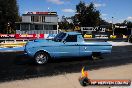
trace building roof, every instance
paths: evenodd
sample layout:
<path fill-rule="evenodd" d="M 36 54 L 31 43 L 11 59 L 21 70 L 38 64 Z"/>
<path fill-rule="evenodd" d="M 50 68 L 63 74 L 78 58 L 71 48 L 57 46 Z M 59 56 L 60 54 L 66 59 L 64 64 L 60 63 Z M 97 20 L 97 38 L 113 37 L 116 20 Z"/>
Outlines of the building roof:
<path fill-rule="evenodd" d="M 28 12 L 25 14 L 23 14 L 23 16 L 27 16 L 36 15 L 52 15 L 57 16 L 57 12 Z"/>
<path fill-rule="evenodd" d="M 57 25 L 59 23 L 55 22 L 43 22 L 45 23 L 41 22 L 14 22 L 17 24 L 46 24 L 51 25 L 49 24 L 53 25 Z"/>

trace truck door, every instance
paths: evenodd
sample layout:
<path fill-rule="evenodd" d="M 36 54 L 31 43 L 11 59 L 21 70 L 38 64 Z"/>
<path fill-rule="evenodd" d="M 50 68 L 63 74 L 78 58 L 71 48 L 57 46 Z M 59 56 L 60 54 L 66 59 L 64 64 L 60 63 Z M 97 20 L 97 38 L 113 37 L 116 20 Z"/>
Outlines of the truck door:
<path fill-rule="evenodd" d="M 61 52 L 62 57 L 69 57 L 67 56 L 72 57 L 78 57 L 79 55 L 79 48 L 77 40 L 77 35 L 68 35 L 64 41 L 61 43 L 63 43 L 61 47 L 60 45 L 60 50 L 62 53 Z"/>

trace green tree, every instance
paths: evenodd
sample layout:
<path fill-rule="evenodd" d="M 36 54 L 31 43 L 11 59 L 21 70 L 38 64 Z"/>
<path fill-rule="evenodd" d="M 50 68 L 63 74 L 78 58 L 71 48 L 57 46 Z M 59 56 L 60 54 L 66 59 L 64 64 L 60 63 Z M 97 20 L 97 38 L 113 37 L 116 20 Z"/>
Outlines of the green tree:
<path fill-rule="evenodd" d="M 100 16 L 100 12 L 97 10 L 95 9 L 97 8 L 95 8 L 93 3 L 91 3 L 88 5 L 87 6 L 84 2 L 80 1 L 81 2 L 77 5 L 76 6 L 77 15 L 76 13 L 75 16 L 73 18 L 73 22 L 80 25 L 81 26 L 87 27 L 90 26 L 95 27 L 93 26 L 98 26 L 100 22 L 100 18 L 101 20 Z"/>
<path fill-rule="evenodd" d="M 57 23 L 59 24 L 59 29 L 63 29 L 66 30 L 70 29 L 74 29 L 74 24 L 73 23 L 69 23 L 67 20 L 72 18 L 70 17 L 68 17 L 62 16 L 61 22 Z"/>
<path fill-rule="evenodd" d="M 132 21 L 124 20 L 124 23 L 123 21 L 122 25 L 126 25 L 128 28 L 132 28 Z"/>
<path fill-rule="evenodd" d="M 15 23 L 17 20 L 18 22 L 20 18 L 19 17 L 18 7 L 17 2 L 16 0 L 0 0 L 0 33 L 13 33 L 15 29 Z"/>
<path fill-rule="evenodd" d="M 102 19 L 100 19 L 100 23 L 98 24 L 103 25 L 110 25 L 110 23 Z"/>

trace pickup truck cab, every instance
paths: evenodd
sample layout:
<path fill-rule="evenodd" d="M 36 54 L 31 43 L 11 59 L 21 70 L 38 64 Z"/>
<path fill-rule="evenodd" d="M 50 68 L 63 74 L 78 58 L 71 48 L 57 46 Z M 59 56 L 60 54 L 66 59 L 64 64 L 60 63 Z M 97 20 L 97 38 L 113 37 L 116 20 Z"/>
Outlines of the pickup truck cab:
<path fill-rule="evenodd" d="M 92 56 L 93 58 L 99 56 L 103 54 L 107 54 L 111 53 L 112 45 L 106 42 L 85 42 L 81 34 L 82 33 L 74 32 L 63 32 L 58 34 L 52 39 L 39 39 L 29 42 L 25 45 L 25 49 L 24 49 L 26 54 L 31 57 L 33 57 L 36 63 L 39 64 L 43 64 L 47 63 L 48 60 L 52 58 L 64 58 L 79 57 Z"/>

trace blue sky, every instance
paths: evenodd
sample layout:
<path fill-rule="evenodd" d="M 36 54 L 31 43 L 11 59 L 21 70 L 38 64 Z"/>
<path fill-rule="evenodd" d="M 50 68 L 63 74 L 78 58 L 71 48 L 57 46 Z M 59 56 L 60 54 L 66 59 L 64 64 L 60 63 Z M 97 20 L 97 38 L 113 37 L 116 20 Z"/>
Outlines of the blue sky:
<path fill-rule="evenodd" d="M 69 16 L 73 16 L 75 14 L 76 10 L 76 5 L 81 1 L 79 0 L 18 0 L 19 10 L 20 14 L 27 13 L 25 12 L 32 11 L 55 11 L 59 14 L 58 15 L 60 19 L 62 15 Z M 101 13 L 101 17 L 106 20 L 106 21 L 111 22 L 112 18 L 113 17 L 114 17 L 113 21 L 115 22 L 113 23 L 120 22 L 121 22 L 125 20 L 129 20 L 132 21 L 132 0 L 80 0 L 83 1 L 87 4 L 90 4 L 88 3 L 93 2 L 97 10 L 99 10 Z"/>

